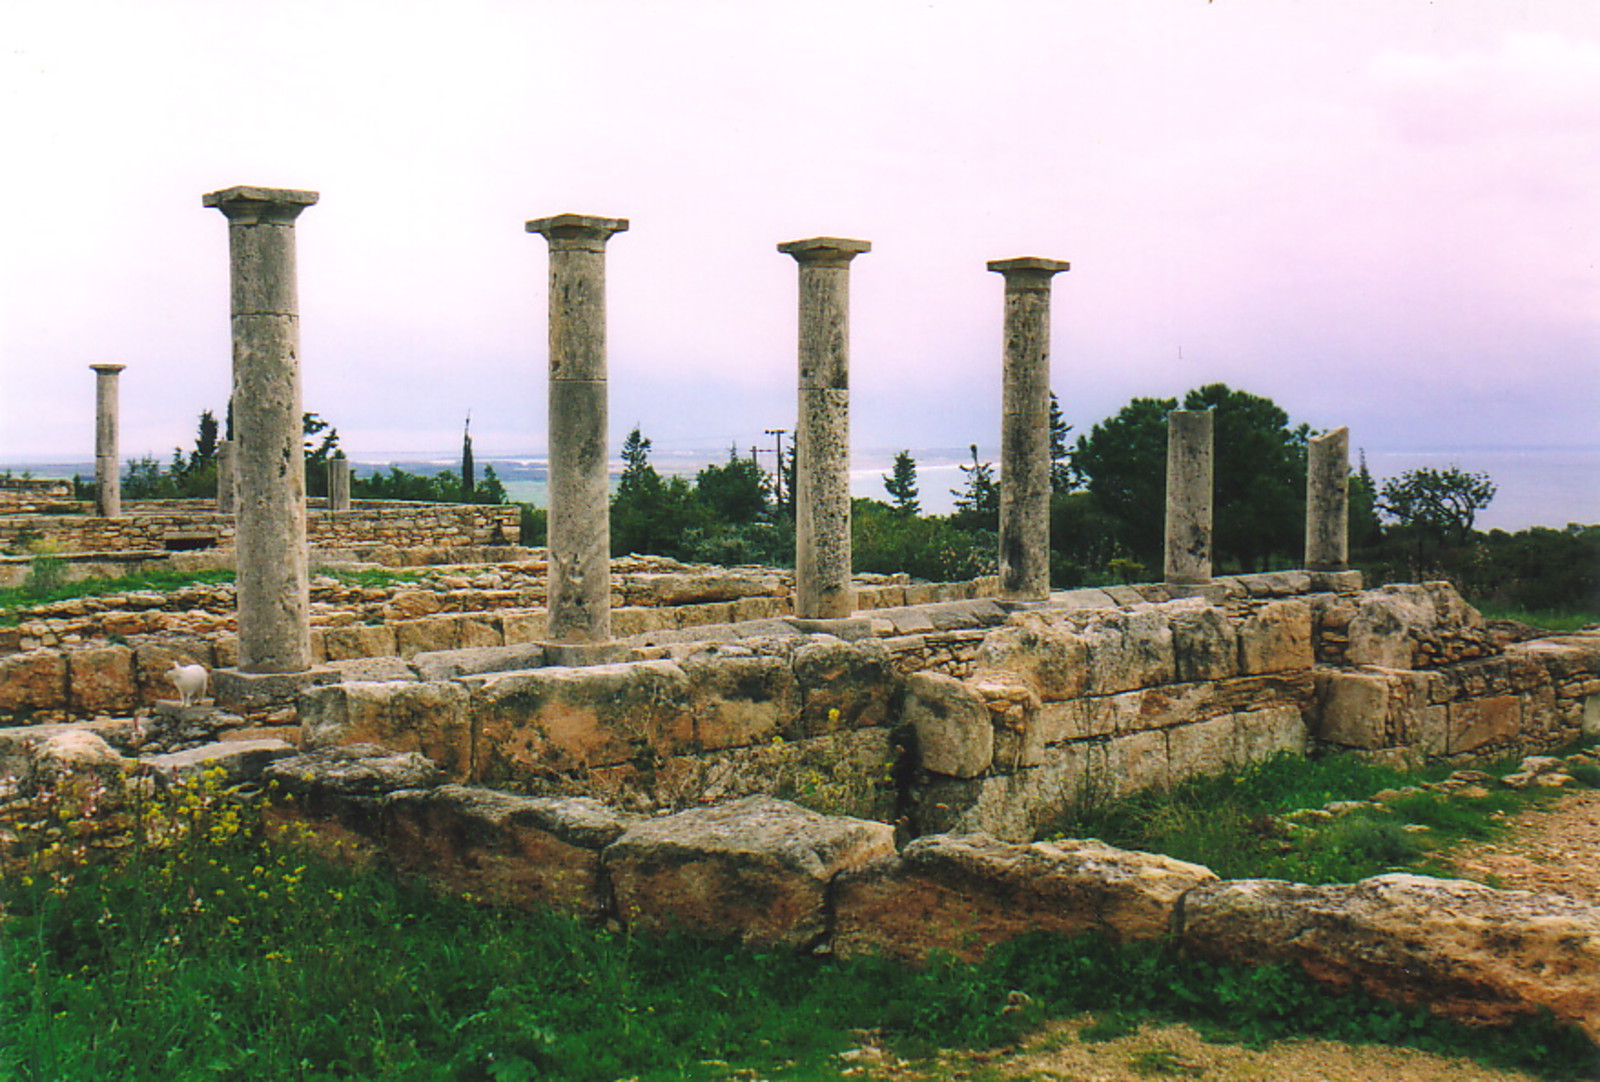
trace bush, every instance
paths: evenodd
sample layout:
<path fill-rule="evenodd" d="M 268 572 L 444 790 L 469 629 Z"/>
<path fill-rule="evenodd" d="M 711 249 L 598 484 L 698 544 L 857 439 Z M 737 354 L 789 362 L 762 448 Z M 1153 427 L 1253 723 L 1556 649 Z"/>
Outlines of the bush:
<path fill-rule="evenodd" d="M 964 581 L 996 573 L 998 542 L 993 532 L 960 530 L 949 518 L 935 516 L 917 517 L 902 513 L 878 501 L 858 499 L 853 504 L 852 527 L 853 564 L 856 571 L 882 574 L 905 573 L 917 578 L 938 582 Z"/>

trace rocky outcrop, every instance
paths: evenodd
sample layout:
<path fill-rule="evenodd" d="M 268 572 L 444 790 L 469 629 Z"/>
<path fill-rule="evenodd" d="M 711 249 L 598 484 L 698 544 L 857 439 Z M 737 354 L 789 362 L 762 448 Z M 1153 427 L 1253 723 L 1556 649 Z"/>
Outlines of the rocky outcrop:
<path fill-rule="evenodd" d="M 627 928 L 654 932 L 681 931 L 760 946 L 807 947 L 820 940 L 827 930 L 826 891 L 835 874 L 894 853 L 893 829 L 884 823 L 821 815 L 785 801 L 754 797 L 716 807 L 695 809 L 634 824 L 602 856 L 615 893 L 617 915 Z"/>
<path fill-rule="evenodd" d="M 1013 845 L 982 834 L 929 836 L 912 841 L 899 855 L 838 876 L 835 897 L 835 949 L 839 954 L 888 953 L 918 963 L 937 950 L 971 962 L 997 944 L 1032 932 L 1071 935 L 1097 930 L 1116 940 L 1159 938 L 1171 933 L 1175 909 L 1188 890 L 1217 879 L 1209 869 L 1158 855 L 1120 850 L 1091 839 Z"/>
<path fill-rule="evenodd" d="M 1559 896 L 1496 890 L 1476 883 L 1392 873 L 1347 885 L 1310 886 L 1273 880 L 1244 880 L 1198 885 L 1183 901 L 1181 943 L 1192 954 L 1232 962 L 1297 964 L 1317 980 L 1473 1022 L 1504 1023 L 1545 1009 L 1600 1041 L 1600 910 Z"/>

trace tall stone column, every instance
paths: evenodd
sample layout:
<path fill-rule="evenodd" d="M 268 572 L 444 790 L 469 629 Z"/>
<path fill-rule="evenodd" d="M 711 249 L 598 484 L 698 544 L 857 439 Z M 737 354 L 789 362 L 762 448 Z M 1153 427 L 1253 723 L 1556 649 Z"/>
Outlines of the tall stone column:
<path fill-rule="evenodd" d="M 1211 582 L 1214 481 L 1213 454 L 1213 413 L 1208 410 L 1193 411 L 1175 410 L 1168 414 L 1169 430 L 1166 488 L 1165 582 L 1174 585 L 1204 585 Z"/>
<path fill-rule="evenodd" d="M 221 440 L 217 446 L 217 484 L 216 507 L 218 513 L 231 515 L 236 512 L 236 485 L 234 467 L 234 443 L 230 440 Z"/>
<path fill-rule="evenodd" d="M 778 251 L 793 256 L 799 264 L 799 416 L 796 437 L 796 616 L 809 619 L 843 618 L 855 611 L 852 577 L 849 415 L 848 268 L 854 256 L 871 250 L 870 241 L 818 236 L 779 244 Z"/>
<path fill-rule="evenodd" d="M 105 517 L 118 517 L 121 512 L 119 444 L 119 375 L 127 366 L 116 364 L 100 364 L 90 366 L 96 374 L 96 514 Z"/>
<path fill-rule="evenodd" d="M 1049 422 L 1050 370 L 1049 355 L 1051 283 L 1054 275 L 1071 269 L 1068 262 L 1032 257 L 987 262 L 988 269 L 1004 276 L 1005 290 L 1000 511 L 999 524 L 999 569 L 1001 597 L 1016 600 L 1043 600 L 1050 593 L 1049 524 L 1051 488 Z"/>
<path fill-rule="evenodd" d="M 341 452 L 328 459 L 326 463 L 327 471 L 328 505 L 329 510 L 335 512 L 346 512 L 351 510 L 351 467 L 349 461 Z"/>
<path fill-rule="evenodd" d="M 549 246 L 549 393 L 548 638 L 555 643 L 601 643 L 610 639 L 610 548 L 607 437 L 608 404 L 605 303 L 605 247 L 609 237 L 628 228 L 628 220 L 565 214 L 527 222 L 525 230 L 545 236 Z"/>
<path fill-rule="evenodd" d="M 309 589 L 294 222 L 300 213 L 319 199 L 316 192 L 236 186 L 203 196 L 204 205 L 220 210 L 229 221 L 233 358 L 234 470 L 237 483 L 236 533 L 239 670 L 246 674 L 291 674 L 310 670 Z"/>
<path fill-rule="evenodd" d="M 1349 429 L 1340 427 L 1310 439 L 1308 445 L 1306 548 L 1306 569 L 1314 571 L 1338 572 L 1348 569 L 1349 495 Z"/>

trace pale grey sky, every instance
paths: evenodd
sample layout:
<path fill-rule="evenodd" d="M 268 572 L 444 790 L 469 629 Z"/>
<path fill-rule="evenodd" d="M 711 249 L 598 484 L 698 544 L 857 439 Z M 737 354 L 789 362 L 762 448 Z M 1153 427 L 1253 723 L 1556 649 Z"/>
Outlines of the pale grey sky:
<path fill-rule="evenodd" d="M 199 197 L 235 183 L 317 189 L 323 198 L 298 224 L 306 406 L 336 424 L 354 455 L 455 448 L 468 409 L 480 455 L 544 448 L 544 245 L 522 222 L 565 211 L 631 218 L 609 247 L 612 416 L 617 438 L 636 422 L 662 446 L 747 444 L 794 419 L 795 264 L 774 245 L 813 234 L 864 237 L 875 247 L 853 263 L 853 428 L 857 447 L 993 445 L 998 440 L 1001 282 L 984 261 L 1026 254 L 1071 260 L 1054 289 L 1054 385 L 1079 432 L 1137 395 L 1173 395 L 1214 380 L 1266 395 L 1314 427 L 1350 426 L 1357 447 L 1595 446 L 1600 389 L 1600 4 L 1593 0 L 807 0 L 507 0 L 275 2 L 6 0 L 0 7 L 0 99 L 8 154 L 0 185 L 8 215 L 0 265 L 0 460 L 93 454 L 93 363 L 122 362 L 122 450 L 129 456 L 190 444 L 199 410 L 224 407 L 229 379 L 225 220 Z"/>

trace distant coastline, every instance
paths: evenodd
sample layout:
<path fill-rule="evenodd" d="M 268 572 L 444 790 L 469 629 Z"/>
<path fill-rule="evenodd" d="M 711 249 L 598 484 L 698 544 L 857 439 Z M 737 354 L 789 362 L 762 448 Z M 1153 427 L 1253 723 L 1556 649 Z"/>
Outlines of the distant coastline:
<path fill-rule="evenodd" d="M 1380 481 L 1412 469 L 1457 467 L 1470 472 L 1487 474 L 1497 486 L 1496 498 L 1479 517 L 1478 528 L 1514 531 L 1536 526 L 1561 528 L 1571 523 L 1600 524 L 1600 446 L 1581 447 L 1517 447 L 1366 449 L 1365 456 L 1370 473 Z M 962 486 L 961 465 L 971 461 L 967 448 L 910 448 L 918 467 L 922 507 L 926 513 L 948 513 L 954 506 L 950 490 Z M 544 505 L 548 462 L 543 454 L 478 455 L 478 469 L 492 465 L 513 499 Z M 412 452 L 351 455 L 352 461 L 361 476 L 397 467 L 408 472 L 429 474 L 459 467 L 459 456 L 450 452 Z M 898 449 L 868 449 L 852 453 L 852 490 L 857 497 L 886 498 L 882 482 Z M 691 476 L 707 464 L 727 461 L 728 448 L 674 449 L 652 451 L 651 463 L 660 473 Z M 42 459 L 0 463 L 0 471 L 46 478 L 93 477 L 93 460 Z M 981 460 L 997 462 L 998 449 L 979 446 Z M 774 457 L 770 449 L 758 453 L 762 466 L 770 472 Z M 613 475 L 620 474 L 622 463 L 612 462 Z"/>

